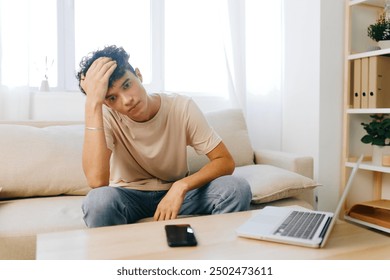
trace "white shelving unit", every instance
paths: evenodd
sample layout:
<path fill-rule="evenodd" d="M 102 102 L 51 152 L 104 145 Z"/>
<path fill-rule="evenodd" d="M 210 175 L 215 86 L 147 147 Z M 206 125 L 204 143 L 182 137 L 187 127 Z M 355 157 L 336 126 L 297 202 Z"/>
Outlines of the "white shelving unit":
<path fill-rule="evenodd" d="M 372 108 L 368 109 L 348 109 L 346 110 L 347 114 L 390 114 L 390 108 Z"/>
<path fill-rule="evenodd" d="M 362 4 L 376 6 L 382 8 L 383 8 L 385 4 L 385 0 L 350 0 L 348 4 L 351 6 Z"/>
<path fill-rule="evenodd" d="M 358 167 L 363 170 L 375 171 L 383 173 L 390 173 L 390 167 L 386 167 L 375 165 L 370 162 L 364 162 Z M 355 162 L 346 162 L 345 166 L 348 167 L 352 168 L 355 166 Z"/>
<path fill-rule="evenodd" d="M 390 114 L 390 108 L 353 108 L 353 98 L 352 94 L 353 80 L 353 60 L 368 57 L 390 55 L 390 49 L 384 49 L 374 50 L 376 43 L 367 36 L 367 29 L 370 24 L 375 23 L 379 15 L 384 10 L 385 0 L 346 0 L 345 54 L 344 81 L 343 143 L 342 166 L 342 177 L 341 188 L 343 188 L 349 176 L 351 170 L 360 154 L 365 154 L 365 159 L 360 167 L 359 176 L 355 182 L 346 204 L 346 210 L 355 203 L 359 203 L 361 199 L 370 200 L 389 199 L 389 197 L 384 197 L 384 189 L 390 188 L 390 171 L 390 167 L 379 166 L 371 163 L 371 146 L 363 143 L 360 140 L 365 131 L 361 125 L 362 122 L 369 122 L 369 116 L 373 114 Z M 361 193 L 370 193 L 367 197 L 361 198 Z"/>
<path fill-rule="evenodd" d="M 367 57 L 378 56 L 388 54 L 390 53 L 390 49 L 382 49 L 380 50 L 370 51 L 361 53 L 351 54 L 348 57 L 349 60 L 353 60 L 355 59 Z"/>

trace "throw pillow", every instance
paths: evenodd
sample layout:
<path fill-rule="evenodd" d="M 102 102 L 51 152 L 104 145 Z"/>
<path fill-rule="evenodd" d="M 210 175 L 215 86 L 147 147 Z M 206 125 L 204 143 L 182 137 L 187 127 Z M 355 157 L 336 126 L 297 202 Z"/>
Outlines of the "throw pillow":
<path fill-rule="evenodd" d="M 205 113 L 205 115 L 208 122 L 215 130 L 222 139 L 233 158 L 236 166 L 242 166 L 254 164 L 254 153 L 250 141 L 244 116 L 241 110 L 237 109 L 228 109 Z M 192 147 L 188 147 L 187 151 L 188 155 L 188 160 L 189 170 L 191 174 L 196 172 L 209 162 L 207 156 L 197 154 Z"/>
<path fill-rule="evenodd" d="M 53 126 L 49 126 L 44 128 L 22 125 L 0 125 L 0 185 L 2 188 L 0 195 L 1 198 L 10 198 L 40 196 L 52 196 L 64 194 L 77 195 L 85 195 L 89 190 L 82 168 L 81 158 L 82 154 L 82 146 L 84 129 L 84 125 Z"/>
<path fill-rule="evenodd" d="M 205 113 L 207 119 L 210 124 L 220 136 L 231 154 L 235 162 L 236 166 L 243 166 L 247 165 L 254 164 L 254 153 L 251 144 L 245 120 L 244 116 L 241 110 L 237 109 L 229 109 L 212 112 Z"/>
<path fill-rule="evenodd" d="M 259 204 L 295 196 L 303 192 L 304 190 L 313 188 L 319 185 L 311 179 L 296 173 L 284 169 L 269 165 L 257 164 L 259 165 L 252 165 L 237 167 L 234 172 L 234 175 L 240 176 L 246 179 L 250 185 L 252 192 L 252 204 Z"/>

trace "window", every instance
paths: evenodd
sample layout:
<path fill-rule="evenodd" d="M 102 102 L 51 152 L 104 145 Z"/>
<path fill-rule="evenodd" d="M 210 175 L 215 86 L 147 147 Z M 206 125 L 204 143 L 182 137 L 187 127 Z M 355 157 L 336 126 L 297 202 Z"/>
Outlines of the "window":
<path fill-rule="evenodd" d="M 149 84 L 151 75 L 151 44 L 150 9 L 150 1 L 128 0 L 110 0 L 108 6 L 106 1 L 86 0 L 75 0 L 74 6 L 75 18 L 75 65 L 77 67 L 82 57 L 86 55 L 93 50 L 100 49 L 107 45 L 113 45 L 122 46 L 130 55 L 130 63 L 135 67 L 139 67 L 145 79 L 144 82 Z"/>
<path fill-rule="evenodd" d="M 282 33 L 282 19 L 281 15 L 282 11 L 281 1 L 277 1 L 267 2 L 267 8 L 263 9 L 264 1 L 252 0 L 246 0 L 246 11 L 245 16 L 246 24 L 246 69 L 247 91 L 252 94 L 257 95 L 262 95 L 280 91 L 282 72 L 281 74 Z M 261 32 L 258 31 L 260 26 L 264 26 L 267 28 L 261 28 Z"/>
<path fill-rule="evenodd" d="M 227 1 L 216 0 L 212 1 L 206 0 L 165 0 L 165 88 L 167 91 L 201 93 L 203 94 L 222 95 L 227 94 L 227 84 L 226 61 L 224 50 L 224 40 L 223 36 L 224 26 L 226 16 L 225 9 L 221 8 L 226 6 Z"/>
<path fill-rule="evenodd" d="M 0 35 L 1 49 L 0 80 L 1 84 L 12 87 L 19 86 L 38 86 L 45 75 L 49 77 L 51 86 L 57 86 L 57 23 L 56 12 L 57 10 L 56 1 L 48 0 L 14 0 L 10 1 L 4 0 L 0 0 Z"/>
<path fill-rule="evenodd" d="M 151 72 L 151 42 L 150 1 L 126 0 L 110 0 L 108 6 L 106 1 L 80 0 L 0 0 L 0 84 L 10 87 L 28 86 L 36 89 L 46 76 L 49 80 L 50 87 L 60 90 L 77 90 L 75 72 L 82 57 L 95 50 L 111 44 L 122 46 L 130 53 L 130 61 L 134 67 L 140 68 L 146 84 L 150 82 Z"/>
<path fill-rule="evenodd" d="M 281 45 L 281 1 L 244 0 L 240 1 L 216 0 L 113 0 L 107 1 L 83 0 L 0 0 L 0 84 L 10 87 L 21 86 L 38 87 L 43 78 L 48 77 L 50 86 L 56 90 L 78 90 L 75 75 L 80 59 L 90 52 L 112 44 L 124 47 L 130 54 L 130 63 L 141 70 L 146 88 L 152 91 L 164 91 L 224 97 L 240 94 L 266 92 L 280 89 Z"/>

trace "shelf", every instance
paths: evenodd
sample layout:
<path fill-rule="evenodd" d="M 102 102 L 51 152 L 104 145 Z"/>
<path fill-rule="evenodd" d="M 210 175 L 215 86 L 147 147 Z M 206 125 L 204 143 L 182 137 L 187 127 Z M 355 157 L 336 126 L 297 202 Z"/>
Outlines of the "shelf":
<path fill-rule="evenodd" d="M 390 85 L 388 84 L 390 72 L 382 70 L 385 66 L 373 64 L 371 68 L 364 68 L 364 78 L 364 84 L 357 85 L 356 81 L 359 81 L 358 72 L 359 68 L 354 67 L 360 66 L 355 61 L 359 60 L 370 61 L 372 57 L 380 57 L 379 59 L 384 61 L 390 58 L 390 47 L 386 48 L 380 49 L 377 43 L 369 38 L 367 34 L 368 27 L 376 21 L 378 17 L 384 10 L 386 0 L 346 0 L 345 21 L 346 32 L 345 35 L 345 45 L 347 52 L 344 58 L 344 91 L 343 124 L 342 171 L 340 188 L 342 189 L 346 184 L 352 168 L 356 166 L 357 157 L 357 153 L 362 153 L 366 154 L 362 162 L 359 167 L 360 172 L 359 176 L 361 180 L 355 182 L 354 190 L 348 195 L 348 199 L 345 204 L 346 209 L 362 201 L 369 199 L 379 200 L 383 198 L 382 196 L 387 196 L 387 191 L 390 180 L 390 167 L 384 166 L 379 162 L 375 164 L 372 162 L 372 158 L 369 146 L 365 145 L 359 140 L 363 135 L 361 124 L 369 119 L 369 115 L 380 114 L 390 114 L 390 106 L 387 99 L 380 99 L 376 106 L 371 105 L 372 108 L 367 108 L 365 101 L 363 106 L 358 106 L 355 102 L 355 90 L 361 92 L 370 92 L 368 85 L 368 80 L 374 82 L 375 75 L 382 74 L 387 76 L 380 80 L 376 79 L 376 83 L 385 82 L 381 87 L 384 93 Z M 374 76 L 370 75 L 369 71 L 375 71 Z M 363 77 L 362 73 L 360 72 L 360 79 Z M 378 72 L 378 68 L 383 72 Z M 367 74 L 371 79 L 367 79 Z"/>
<path fill-rule="evenodd" d="M 362 58 L 368 57 L 377 56 L 383 55 L 390 54 L 390 49 L 388 48 L 386 49 L 382 49 L 373 51 L 358 53 L 349 55 L 348 58 L 348 60 L 352 60 Z"/>
<path fill-rule="evenodd" d="M 385 0 L 350 0 L 349 3 L 350 6 L 362 4 L 378 7 L 384 7 Z"/>
<path fill-rule="evenodd" d="M 367 227 L 372 228 L 385 232 L 390 233 L 390 229 L 388 228 L 383 227 L 375 224 L 366 222 L 355 218 L 350 217 L 349 215 L 345 215 L 344 218 L 346 220 L 350 221 L 359 225 L 362 225 Z"/>
<path fill-rule="evenodd" d="M 360 164 L 359 169 L 371 171 L 375 171 L 385 173 L 390 173 L 390 167 L 387 167 L 375 165 L 370 162 L 364 162 Z M 356 163 L 354 162 L 346 162 L 346 167 L 350 167 L 352 168 L 354 167 Z"/>
<path fill-rule="evenodd" d="M 363 109 L 347 109 L 347 114 L 390 114 L 390 108 L 365 108 Z"/>
<path fill-rule="evenodd" d="M 345 219 L 359 224 L 380 230 L 385 232 L 390 233 L 390 200 L 381 199 L 379 200 L 367 201 L 355 204 L 348 210 L 345 216 Z"/>

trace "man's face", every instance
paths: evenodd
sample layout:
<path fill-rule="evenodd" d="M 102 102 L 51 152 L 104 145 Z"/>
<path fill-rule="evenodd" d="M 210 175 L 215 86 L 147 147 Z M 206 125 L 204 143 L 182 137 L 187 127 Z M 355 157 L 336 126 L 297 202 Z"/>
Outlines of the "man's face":
<path fill-rule="evenodd" d="M 113 83 L 112 87 L 109 88 L 106 95 L 105 102 L 107 106 L 120 113 L 128 116 L 132 119 L 136 121 L 142 121 L 144 116 L 147 112 L 147 94 L 140 80 L 136 75 L 129 71 L 126 71 L 124 75 L 119 79 Z"/>

